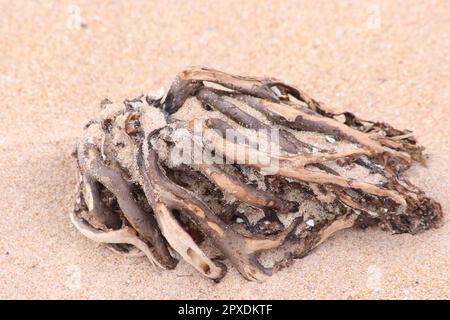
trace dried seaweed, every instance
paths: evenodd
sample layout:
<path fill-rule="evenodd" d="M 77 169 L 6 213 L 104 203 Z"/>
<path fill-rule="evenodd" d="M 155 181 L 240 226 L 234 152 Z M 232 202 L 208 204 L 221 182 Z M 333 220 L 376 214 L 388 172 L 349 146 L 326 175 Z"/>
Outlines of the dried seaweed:
<path fill-rule="evenodd" d="M 394 129 L 388 124 L 363 120 L 348 112 L 335 114 L 302 91 L 275 79 L 236 76 L 210 69 L 194 67 L 179 73 L 167 94 L 158 97 L 142 96 L 114 106 L 108 99 L 102 102 L 99 117 L 88 122 L 78 144 L 76 155 L 80 176 L 77 200 L 71 219 L 77 229 L 90 239 L 104 243 L 117 252 L 134 256 L 139 250 L 156 266 L 174 269 L 179 258 L 184 259 L 205 276 L 218 281 L 226 274 L 225 264 L 207 254 L 207 247 L 217 250 L 220 257 L 225 258 L 248 280 L 259 280 L 290 264 L 293 259 L 303 257 L 334 233 L 345 228 L 376 226 L 394 233 L 416 233 L 440 226 L 442 218 L 441 206 L 408 181 L 404 175 L 414 161 L 424 162 L 422 150 L 410 132 Z M 196 154 L 185 152 L 186 146 L 200 151 L 200 162 Z M 181 149 L 186 154 L 176 156 Z"/>

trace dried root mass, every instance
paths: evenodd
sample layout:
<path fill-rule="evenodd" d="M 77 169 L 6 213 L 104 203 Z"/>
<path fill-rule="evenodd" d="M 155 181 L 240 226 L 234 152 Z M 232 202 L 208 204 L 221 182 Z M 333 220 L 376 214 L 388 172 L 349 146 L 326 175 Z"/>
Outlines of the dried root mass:
<path fill-rule="evenodd" d="M 95 241 L 103 243 L 116 252 L 131 256 L 145 255 L 155 267 L 174 269 L 179 259 L 183 259 L 205 276 L 218 281 L 226 274 L 225 259 L 248 280 L 260 280 L 308 253 L 334 233 L 345 228 L 376 226 L 394 233 L 417 233 L 440 225 L 442 214 L 441 206 L 408 181 L 404 174 L 414 161 L 423 162 L 422 150 L 409 131 L 398 130 L 385 123 L 362 120 L 349 112 L 333 113 L 302 91 L 275 79 L 236 76 L 210 69 L 193 67 L 180 73 L 166 94 L 159 96 L 142 96 L 119 105 L 103 100 L 99 117 L 87 124 L 77 147 L 76 157 L 79 170 L 79 186 L 75 208 L 71 214 L 71 221 L 82 234 Z M 268 133 L 276 131 L 278 139 L 276 145 L 272 136 L 258 134 L 264 130 Z M 260 161 L 250 161 L 252 157 L 267 159 L 271 167 Z M 226 132 L 235 132 L 231 138 Z M 197 159 L 199 149 L 201 160 Z"/>

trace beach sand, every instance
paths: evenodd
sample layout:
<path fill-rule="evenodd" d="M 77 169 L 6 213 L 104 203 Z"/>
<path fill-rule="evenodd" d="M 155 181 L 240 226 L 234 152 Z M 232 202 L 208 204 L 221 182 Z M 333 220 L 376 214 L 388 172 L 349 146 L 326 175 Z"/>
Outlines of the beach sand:
<path fill-rule="evenodd" d="M 174 1 L 2 1 L 0 5 L 0 199 L 0 299 L 29 298 L 99 299 L 118 298 L 171 299 L 189 298 L 210 299 L 222 298 L 269 299 L 450 298 L 450 230 L 448 221 L 450 168 L 450 44 L 449 37 L 450 1 L 341 1 L 334 3 L 330 1 Z M 385 121 L 401 129 L 412 129 L 429 156 L 428 167 L 416 165 L 409 172 L 410 179 L 442 204 L 445 215 L 444 227 L 417 235 L 393 235 L 376 229 L 343 231 L 326 242 L 311 254 L 262 283 L 247 282 L 232 268 L 219 284 L 203 278 L 183 261 L 171 272 L 153 270 L 144 258 L 124 258 L 85 238 L 71 225 L 68 215 L 73 205 L 76 167 L 70 154 L 85 123 L 98 112 L 99 103 L 104 97 L 117 102 L 169 86 L 177 72 L 188 65 L 203 65 L 237 74 L 275 76 L 302 88 L 334 110 L 350 110 L 363 118 Z"/>

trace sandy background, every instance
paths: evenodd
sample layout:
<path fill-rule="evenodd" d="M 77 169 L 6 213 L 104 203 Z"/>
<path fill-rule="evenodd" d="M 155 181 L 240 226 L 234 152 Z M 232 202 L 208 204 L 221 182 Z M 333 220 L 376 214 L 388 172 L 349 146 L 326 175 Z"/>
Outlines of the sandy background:
<path fill-rule="evenodd" d="M 312 254 L 262 284 L 246 282 L 232 269 L 219 285 L 203 279 L 183 262 L 174 272 L 154 271 L 144 259 L 125 259 L 82 237 L 70 224 L 68 213 L 72 206 L 75 181 L 75 165 L 69 154 L 84 123 L 97 112 L 99 102 L 106 97 L 116 102 L 168 86 L 177 72 L 187 65 L 204 65 L 239 74 L 275 76 L 303 88 L 313 96 L 338 110 L 349 109 L 364 118 L 387 121 L 400 128 L 413 129 L 430 156 L 428 168 L 416 166 L 411 170 L 411 179 L 441 203 L 445 212 L 449 212 L 450 150 L 449 140 L 450 116 L 450 1 L 302 1 L 134 1 L 15 1 L 1 0 L 0 8 L 0 298 L 277 298 L 450 298 L 450 225 L 417 236 L 393 235 L 377 230 L 342 232 L 324 244 Z"/>

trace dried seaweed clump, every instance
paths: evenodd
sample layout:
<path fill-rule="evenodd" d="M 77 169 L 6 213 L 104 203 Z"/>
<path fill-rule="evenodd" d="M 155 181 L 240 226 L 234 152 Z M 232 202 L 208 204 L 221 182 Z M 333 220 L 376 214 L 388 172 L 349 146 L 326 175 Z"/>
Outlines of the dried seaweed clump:
<path fill-rule="evenodd" d="M 71 219 L 76 228 L 88 238 L 103 243 L 114 251 L 131 256 L 145 255 L 151 263 L 162 268 L 174 269 L 179 259 L 184 259 L 203 275 L 217 281 L 226 274 L 225 260 L 249 280 L 260 280 L 308 253 L 332 234 L 344 228 L 376 226 L 394 233 L 417 233 L 440 225 L 442 214 L 441 206 L 404 178 L 413 161 L 423 162 L 422 150 L 409 131 L 398 130 L 385 123 L 362 120 L 351 113 L 333 113 L 302 91 L 275 79 L 236 76 L 210 69 L 194 67 L 181 72 L 172 84 L 168 92 L 159 96 L 144 96 L 116 105 L 107 100 L 102 101 L 100 115 L 86 125 L 83 136 L 78 143 L 76 155 L 79 171 L 79 186 L 76 204 Z"/>

